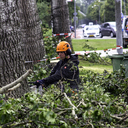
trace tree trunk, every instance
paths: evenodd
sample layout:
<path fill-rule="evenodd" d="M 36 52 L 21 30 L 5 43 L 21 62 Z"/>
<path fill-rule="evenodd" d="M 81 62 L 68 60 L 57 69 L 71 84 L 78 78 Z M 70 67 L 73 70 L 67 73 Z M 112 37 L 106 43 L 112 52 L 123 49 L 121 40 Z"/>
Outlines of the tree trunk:
<path fill-rule="evenodd" d="M 25 71 L 24 58 L 21 47 L 21 35 L 19 30 L 21 29 L 19 27 L 20 23 L 18 18 L 18 14 L 17 3 L 18 2 L 14 1 L 13 2 L 5 0 L 0 2 L 0 14 L 1 18 L 0 23 L 1 27 L 0 25 L 0 87 L 2 87 L 14 81 L 19 77 L 23 75 Z M 23 95 L 23 93 L 24 93 L 28 92 L 29 88 L 27 85 L 26 87 L 27 83 L 25 79 L 22 83 L 22 86 L 15 90 L 6 94 L 6 97 L 19 97 Z"/>
<path fill-rule="evenodd" d="M 40 24 L 40 21 L 37 9 L 36 1 L 34 0 L 19 0 L 18 5 L 20 9 L 19 13 L 20 23 L 20 29 L 22 37 L 21 39 L 22 45 L 22 49 L 25 61 L 34 61 L 31 63 L 25 63 L 26 70 L 27 69 L 32 69 L 34 64 L 38 62 L 38 60 L 40 60 L 44 57 L 45 53 L 43 41 L 43 36 Z"/>
<path fill-rule="evenodd" d="M 121 19 L 121 1 L 119 0 L 115 0 L 115 13 L 116 27 L 116 31 L 117 29 L 116 34 L 116 35 L 117 48 L 119 48 L 117 50 L 118 54 L 123 54 L 123 48 L 120 48 L 121 45 L 122 47 L 122 32 Z"/>
<path fill-rule="evenodd" d="M 67 33 L 71 33 L 70 28 L 69 14 L 68 5 L 66 1 L 67 0 L 52 0 L 51 7 L 52 5 L 52 14 L 53 30 L 53 34 Z M 71 36 L 70 36 L 66 38 L 66 40 L 71 46 L 72 52 L 74 52 L 73 49 L 71 41 Z M 58 37 L 60 38 L 58 39 L 61 39 L 66 36 L 63 35 Z"/>
<path fill-rule="evenodd" d="M 37 11 L 36 2 L 35 0 L 4 0 L 0 1 L 0 88 L 14 81 L 24 74 L 25 73 L 27 68 L 33 68 L 34 63 L 38 62 L 38 60 L 42 59 L 45 53 L 44 50 L 43 43 L 43 39 L 39 18 Z M 15 90 L 10 92 L 5 95 L 8 97 L 20 97 L 25 93 L 29 92 L 29 87 L 27 83 L 27 79 L 22 81 L 22 86 L 21 86 Z M 31 61 L 30 65 L 25 65 L 25 61 Z"/>

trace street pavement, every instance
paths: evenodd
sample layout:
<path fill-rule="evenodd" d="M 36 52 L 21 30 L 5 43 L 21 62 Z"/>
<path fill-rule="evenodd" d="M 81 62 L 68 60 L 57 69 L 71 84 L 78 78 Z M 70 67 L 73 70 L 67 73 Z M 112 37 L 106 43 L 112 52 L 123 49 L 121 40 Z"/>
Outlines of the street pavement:
<path fill-rule="evenodd" d="M 75 54 L 83 55 L 89 53 L 93 52 L 100 53 L 102 54 L 100 55 L 101 57 L 112 56 L 114 54 L 118 54 L 117 51 L 117 49 L 116 48 L 112 48 L 112 49 L 103 50 L 89 51 L 75 51 Z M 75 37 L 74 31 L 71 35 L 71 39 L 87 39 L 89 38 L 85 38 L 83 35 L 83 29 L 79 28 L 81 29 L 76 29 L 76 38 Z M 108 37 L 105 37 L 101 38 L 91 38 L 94 39 L 116 39 L 114 38 Z M 128 49 L 123 49 L 124 54 L 125 53 L 128 52 Z"/>
<path fill-rule="evenodd" d="M 76 38 L 74 32 L 71 33 L 71 39 L 83 39 L 83 30 L 81 29 L 76 29 Z"/>

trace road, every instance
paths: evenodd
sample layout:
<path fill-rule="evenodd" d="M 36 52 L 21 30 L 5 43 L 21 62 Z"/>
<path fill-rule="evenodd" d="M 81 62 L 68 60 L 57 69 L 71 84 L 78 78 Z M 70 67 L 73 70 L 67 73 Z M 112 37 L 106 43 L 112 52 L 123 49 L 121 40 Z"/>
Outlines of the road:
<path fill-rule="evenodd" d="M 84 55 L 84 54 L 94 52 L 101 53 L 101 57 L 110 56 L 114 54 L 118 54 L 117 51 L 117 49 L 115 49 L 111 48 L 113 49 L 108 49 L 105 51 L 103 50 L 89 51 L 84 52 L 86 51 L 75 51 L 75 54 L 79 54 Z M 117 38 L 113 38 L 105 36 L 102 38 L 96 37 L 98 38 L 87 38 L 83 36 L 83 29 L 77 29 L 76 32 L 76 38 L 75 37 L 73 32 L 71 38 L 74 39 L 116 39 Z M 125 53 L 128 52 L 128 49 L 123 49 L 124 54 Z"/>

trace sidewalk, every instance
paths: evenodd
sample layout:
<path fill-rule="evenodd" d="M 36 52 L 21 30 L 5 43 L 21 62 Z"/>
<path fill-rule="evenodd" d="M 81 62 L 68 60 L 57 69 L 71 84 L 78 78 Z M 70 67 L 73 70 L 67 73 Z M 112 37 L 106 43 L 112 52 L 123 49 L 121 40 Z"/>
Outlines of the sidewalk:
<path fill-rule="evenodd" d="M 72 39 L 81 39 L 83 38 L 83 29 L 76 29 L 76 38 L 75 37 L 75 33 L 73 32 L 72 31 L 71 38 Z"/>
<path fill-rule="evenodd" d="M 83 55 L 88 53 L 95 52 L 99 54 L 100 53 L 102 54 L 99 56 L 103 57 L 110 56 L 114 54 L 118 54 L 116 49 L 114 50 L 111 49 L 106 51 L 102 50 L 90 51 L 85 51 L 87 52 L 83 51 L 75 51 L 75 54 Z M 123 49 L 123 52 L 126 52 L 124 53 L 128 52 L 128 49 Z"/>

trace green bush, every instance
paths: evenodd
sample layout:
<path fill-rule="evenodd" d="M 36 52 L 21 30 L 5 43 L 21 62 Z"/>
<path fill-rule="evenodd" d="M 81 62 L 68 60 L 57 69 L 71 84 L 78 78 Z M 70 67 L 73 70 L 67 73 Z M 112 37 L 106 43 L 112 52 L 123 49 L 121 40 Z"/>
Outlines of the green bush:
<path fill-rule="evenodd" d="M 0 100 L 0 127 L 13 128 L 11 127 L 20 128 L 36 128 L 34 127 L 43 128 L 41 127 L 50 128 L 64 128 L 97 127 L 95 128 L 104 127 L 128 127 L 127 113 L 128 107 L 126 100 L 127 100 L 128 94 L 127 95 L 128 87 L 127 89 L 128 78 L 125 78 L 124 68 L 122 66 L 120 70 L 116 72 L 112 72 L 111 74 L 106 71 L 105 70 L 103 74 L 95 73 L 91 71 L 86 71 L 84 77 L 80 77 L 79 89 L 79 93 L 75 92 L 71 90 L 66 82 L 61 83 L 65 87 L 65 91 L 61 92 L 60 88 L 58 87 L 59 83 L 56 85 L 52 85 L 46 88 L 43 88 L 43 94 L 41 95 L 38 93 L 31 92 L 24 95 L 23 97 L 15 99 L 11 98 L 4 102 L 2 94 Z M 67 93 L 71 92 L 72 96 L 68 98 Z M 36 66 L 35 70 L 39 70 L 40 65 Z M 41 75 L 37 72 L 36 76 Z"/>

